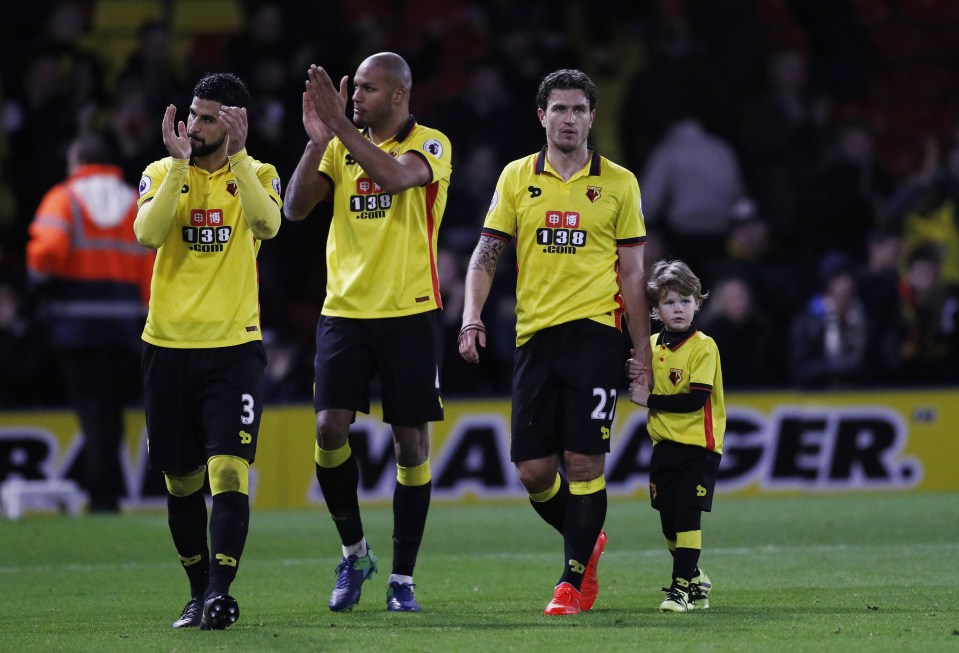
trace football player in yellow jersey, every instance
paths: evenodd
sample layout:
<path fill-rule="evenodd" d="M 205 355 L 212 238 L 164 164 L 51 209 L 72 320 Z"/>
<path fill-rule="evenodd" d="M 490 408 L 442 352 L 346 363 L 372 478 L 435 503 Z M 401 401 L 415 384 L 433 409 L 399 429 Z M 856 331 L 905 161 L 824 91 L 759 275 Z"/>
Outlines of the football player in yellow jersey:
<path fill-rule="evenodd" d="M 135 232 L 140 243 L 157 250 L 142 356 L 150 464 L 164 473 L 168 492 L 168 517 L 173 540 L 190 585 L 191 598 L 172 627 L 226 628 L 239 618 L 239 605 L 229 593 L 246 540 L 249 521 L 249 467 L 255 458 L 266 359 L 260 329 L 256 259 L 261 240 L 275 237 L 280 225 L 280 182 L 274 166 L 254 160 L 244 149 L 248 131 L 247 108 L 252 100 L 244 82 L 230 73 L 207 74 L 196 84 L 187 122 L 176 122 L 176 106 L 167 107 L 162 123 L 162 137 L 170 156 L 147 166 L 140 183 Z M 208 477 L 212 498 L 207 545 L 207 509 L 203 486 Z"/>
<path fill-rule="evenodd" d="M 711 580 L 698 566 L 702 546 L 701 519 L 703 511 L 710 511 L 722 452 L 726 420 L 720 359 L 715 341 L 697 329 L 693 319 L 708 294 L 702 292 L 700 281 L 685 262 L 675 260 L 656 262 L 646 285 L 646 293 L 654 315 L 664 323 L 663 331 L 651 337 L 654 394 L 645 382 L 634 380 L 630 387 L 630 400 L 649 409 L 647 429 L 654 443 L 650 475 L 650 495 L 652 506 L 660 512 L 662 529 L 673 559 L 672 582 L 660 607 L 662 612 L 680 612 L 708 608 Z M 639 367 L 635 358 L 630 363 L 630 376 L 638 375 Z"/>
<path fill-rule="evenodd" d="M 372 378 L 379 375 L 384 420 L 392 426 L 398 478 L 394 493 L 393 559 L 386 600 L 388 611 L 419 611 L 414 593 L 413 572 L 425 528 L 431 493 L 428 422 L 443 419 L 439 369 L 442 350 L 439 289 L 436 262 L 437 233 L 445 207 L 451 169 L 451 146 L 443 133 L 418 124 L 408 110 L 412 80 L 408 64 L 395 53 L 378 53 L 361 62 L 354 77 L 353 120 L 346 118 L 347 76 L 336 87 L 322 68 L 311 66 L 302 99 L 303 121 L 309 140 L 287 190 L 283 213 L 291 220 L 303 220 L 318 203 L 331 197 L 334 210 L 327 245 L 327 293 L 317 329 L 314 404 L 316 415 L 315 468 L 317 479 L 341 540 L 343 556 L 328 606 L 333 611 L 349 610 L 359 602 L 362 585 L 378 571 L 378 561 L 365 539 L 358 501 L 358 465 L 349 445 L 349 429 L 357 411 L 369 413 Z"/>
<path fill-rule="evenodd" d="M 515 242 L 517 253 L 517 347 L 513 378 L 511 456 L 536 512 L 564 537 L 564 570 L 544 613 L 563 616 L 591 609 L 598 593 L 597 563 L 607 541 L 603 528 L 607 506 L 604 467 L 619 388 L 625 386 L 626 343 L 620 323 L 625 310 L 629 334 L 638 351 L 649 353 L 649 314 L 643 289 L 643 246 L 646 235 L 637 180 L 632 173 L 601 156 L 586 144 L 595 115 L 596 85 L 579 70 L 558 70 L 544 78 L 537 92 L 537 115 L 545 130 L 547 145 L 541 151 L 506 165 L 501 175 L 467 273 L 465 303 L 458 350 L 467 361 L 476 363 L 487 340 L 481 314 L 492 284 L 497 262 L 507 243 Z M 559 474 L 561 455 L 567 476 Z"/>

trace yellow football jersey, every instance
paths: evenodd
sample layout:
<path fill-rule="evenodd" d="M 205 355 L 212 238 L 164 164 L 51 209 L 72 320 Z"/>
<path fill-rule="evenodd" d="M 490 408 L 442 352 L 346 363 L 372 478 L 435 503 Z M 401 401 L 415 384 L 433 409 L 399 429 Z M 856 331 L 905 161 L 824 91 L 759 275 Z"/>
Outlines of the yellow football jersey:
<path fill-rule="evenodd" d="M 191 165 L 178 199 L 176 215 L 164 242 L 158 249 L 153 273 L 148 316 L 142 340 L 158 346 L 176 348 L 200 348 L 230 346 L 261 339 L 256 257 L 261 243 L 252 234 L 243 215 L 235 181 L 228 164 L 213 173 Z M 149 164 L 141 177 L 139 205 L 152 198 L 170 169 L 173 159 L 168 157 Z M 278 206 L 282 205 L 279 177 L 274 166 L 251 159 L 252 166 L 260 182 Z"/>
<path fill-rule="evenodd" d="M 617 270 L 619 247 L 645 244 L 646 232 L 641 209 L 639 183 L 630 171 L 593 152 L 589 164 L 567 182 L 549 165 L 545 148 L 540 152 L 509 163 L 500 175 L 483 229 L 485 235 L 516 242 L 518 267 L 516 345 L 521 346 L 538 330 L 579 319 L 590 319 L 619 329 L 624 308 Z"/>
<path fill-rule="evenodd" d="M 409 152 L 419 155 L 431 170 L 431 179 L 425 186 L 408 189 L 396 195 L 385 192 L 359 165 L 337 137 L 331 141 L 318 168 L 333 184 L 333 217 L 327 241 L 326 254 L 328 275 L 326 297 L 322 311 L 323 315 L 363 319 L 407 316 L 442 307 L 436 261 L 438 232 L 445 209 L 451 174 L 451 145 L 446 136 L 439 131 L 420 125 L 411 117 L 406 126 L 392 138 L 379 144 L 379 148 L 395 158 Z"/>
<path fill-rule="evenodd" d="M 703 409 L 687 413 L 670 412 L 649 409 L 647 429 L 654 443 L 666 440 L 702 447 L 722 454 L 726 418 L 721 367 L 718 348 L 712 338 L 699 331 L 695 331 L 685 340 L 670 347 L 662 342 L 662 333 L 651 336 L 652 363 L 654 385 L 653 393 L 659 395 L 672 395 L 688 393 L 693 389 L 707 390 L 711 394 Z"/>

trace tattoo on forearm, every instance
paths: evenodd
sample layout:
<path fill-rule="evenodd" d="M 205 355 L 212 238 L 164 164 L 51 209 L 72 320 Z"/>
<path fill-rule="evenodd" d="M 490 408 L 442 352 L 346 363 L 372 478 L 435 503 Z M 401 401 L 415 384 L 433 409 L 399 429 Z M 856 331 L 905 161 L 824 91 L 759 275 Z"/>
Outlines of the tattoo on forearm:
<path fill-rule="evenodd" d="M 506 245 L 505 241 L 485 235 L 480 237 L 480 241 L 472 256 L 470 263 L 470 268 L 485 271 L 491 279 L 494 276 L 498 260 Z"/>

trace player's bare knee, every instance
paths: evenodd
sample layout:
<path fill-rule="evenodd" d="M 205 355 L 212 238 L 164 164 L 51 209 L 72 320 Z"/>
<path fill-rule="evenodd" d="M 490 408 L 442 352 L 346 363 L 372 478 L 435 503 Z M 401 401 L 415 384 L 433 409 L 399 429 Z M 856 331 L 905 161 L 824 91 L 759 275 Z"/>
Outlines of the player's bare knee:
<path fill-rule="evenodd" d="M 249 461 L 239 457 L 228 455 L 218 455 L 211 457 L 208 461 L 211 494 L 215 496 L 220 493 L 233 491 L 245 494 L 249 494 Z"/>
<path fill-rule="evenodd" d="M 352 418 L 352 412 L 343 410 L 324 410 L 316 413 L 316 441 L 318 446 L 323 449 L 329 451 L 338 449 L 348 442 L 349 429 Z"/>
<path fill-rule="evenodd" d="M 604 474 L 604 455 L 593 455 L 581 454 L 567 451 L 565 454 L 565 464 L 569 481 L 591 481 Z"/>
<path fill-rule="evenodd" d="M 539 494 L 548 490 L 552 487 L 556 479 L 557 467 L 553 459 L 535 459 L 537 460 L 519 461 L 516 466 L 519 479 L 529 494 Z"/>
<path fill-rule="evenodd" d="M 399 465 L 407 467 L 415 467 L 423 464 L 429 457 L 429 434 L 427 425 L 416 427 L 393 427 L 394 451 Z"/>

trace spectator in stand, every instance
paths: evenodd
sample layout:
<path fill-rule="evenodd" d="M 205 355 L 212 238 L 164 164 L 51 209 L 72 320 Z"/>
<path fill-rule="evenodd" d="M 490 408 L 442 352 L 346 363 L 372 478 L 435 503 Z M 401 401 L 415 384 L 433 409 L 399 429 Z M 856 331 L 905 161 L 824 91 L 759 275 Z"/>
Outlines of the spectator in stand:
<path fill-rule="evenodd" d="M 744 277 L 733 276 L 721 280 L 710 293 L 711 300 L 701 315 L 701 330 L 710 334 L 723 354 L 723 383 L 726 389 L 761 388 L 783 380 L 783 362 L 780 356 L 782 348 L 778 338 L 778 330 L 757 305 L 748 281 Z"/>
<path fill-rule="evenodd" d="M 902 312 L 900 326 L 900 366 L 897 377 L 902 383 L 928 385 L 955 383 L 959 378 L 959 298 L 955 287 L 949 287 L 942 281 L 942 251 L 934 244 L 925 244 L 916 248 L 909 256 L 900 289 Z"/>
<path fill-rule="evenodd" d="M 787 324 L 802 307 L 804 299 L 818 288 L 815 284 L 810 285 L 796 278 L 795 263 L 784 255 L 778 241 L 774 240 L 771 226 L 752 199 L 744 197 L 739 199 L 733 207 L 728 234 L 723 247 L 712 253 L 702 275 L 704 282 L 713 287 L 721 279 L 733 276 L 745 279 L 752 291 L 755 301 L 775 324 L 782 326 Z"/>
<path fill-rule="evenodd" d="M 728 142 L 708 132 L 694 115 L 687 113 L 678 119 L 652 151 L 640 180 L 644 213 L 651 224 L 657 226 L 665 235 L 668 257 L 682 256 L 692 269 L 702 269 L 709 256 L 721 249 L 728 232 L 733 208 L 737 200 L 745 194 L 737 155 Z"/>
<path fill-rule="evenodd" d="M 903 246 L 907 255 L 922 244 L 934 242 L 941 248 L 942 282 L 952 285 L 959 285 L 959 146 L 953 148 L 941 163 L 939 145 L 933 137 L 927 137 L 923 143 L 923 159 L 920 169 L 902 184 L 889 202 L 886 211 L 891 225 L 903 233 Z"/>
<path fill-rule="evenodd" d="M 868 253 L 866 263 L 857 270 L 857 285 L 868 316 L 869 332 L 867 345 L 866 364 L 868 371 L 867 377 L 869 385 L 884 385 L 897 380 L 892 373 L 898 362 L 898 335 L 897 326 L 901 312 L 899 291 L 900 283 L 900 264 L 903 248 L 903 239 L 897 232 L 886 230 L 877 230 L 868 235 Z"/>
<path fill-rule="evenodd" d="M 745 176 L 777 239 L 792 237 L 799 227 L 796 209 L 801 191 L 800 184 L 819 157 L 825 136 L 825 126 L 828 115 L 828 101 L 813 92 L 808 83 L 808 66 L 806 53 L 796 48 L 786 48 L 772 54 L 767 63 L 767 87 L 759 93 L 747 98 L 741 118 L 740 139 Z"/>
<path fill-rule="evenodd" d="M 867 240 L 863 237 L 878 226 L 877 209 L 888 197 L 891 187 L 891 179 L 875 155 L 873 135 L 868 125 L 860 121 L 852 120 L 838 126 L 832 148 L 806 181 L 800 198 L 799 217 L 802 225 L 797 246 L 806 273 L 812 273 L 827 251 L 840 251 L 850 260 L 865 260 Z"/>
<path fill-rule="evenodd" d="M 851 386 L 864 381 L 864 367 L 868 336 L 868 318 L 863 304 L 857 293 L 855 275 L 847 258 L 841 252 L 831 252 L 824 256 L 820 264 L 820 274 L 823 290 L 812 297 L 806 308 L 794 318 L 790 328 L 789 363 L 793 381 L 806 388 L 834 388 Z"/>

